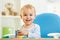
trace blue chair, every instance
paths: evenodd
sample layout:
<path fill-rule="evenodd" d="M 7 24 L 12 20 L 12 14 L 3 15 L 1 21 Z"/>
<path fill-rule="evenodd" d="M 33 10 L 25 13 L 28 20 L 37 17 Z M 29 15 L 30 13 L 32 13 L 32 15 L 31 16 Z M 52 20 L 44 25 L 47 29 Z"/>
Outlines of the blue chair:
<path fill-rule="evenodd" d="M 44 38 L 54 38 L 49 36 L 46 34 L 53 33 L 60 33 L 60 20 L 59 16 L 55 15 L 57 14 L 49 13 L 44 13 L 39 15 L 38 15 L 34 21 L 34 23 L 38 24 L 39 26 L 40 24 L 41 32 L 41 37 Z"/>

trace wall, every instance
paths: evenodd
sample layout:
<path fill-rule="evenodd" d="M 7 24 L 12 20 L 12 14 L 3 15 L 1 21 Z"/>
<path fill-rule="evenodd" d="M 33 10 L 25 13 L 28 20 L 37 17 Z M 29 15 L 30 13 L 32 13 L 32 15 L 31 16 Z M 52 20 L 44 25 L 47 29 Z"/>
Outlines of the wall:
<path fill-rule="evenodd" d="M 58 0 L 50 0 L 52 1 L 48 0 L 21 0 L 21 7 L 25 5 L 26 4 L 30 4 L 34 5 L 36 9 L 37 15 L 39 14 L 46 13 L 46 12 L 49 13 L 53 13 L 58 15 L 59 17 L 60 15 L 60 1 Z"/>

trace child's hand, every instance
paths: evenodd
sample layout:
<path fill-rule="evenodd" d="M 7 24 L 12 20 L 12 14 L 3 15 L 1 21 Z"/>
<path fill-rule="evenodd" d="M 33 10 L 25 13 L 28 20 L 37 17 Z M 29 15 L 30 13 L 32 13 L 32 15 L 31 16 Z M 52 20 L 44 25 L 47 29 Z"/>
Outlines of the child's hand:
<path fill-rule="evenodd" d="M 23 30 L 21 30 L 22 34 L 26 36 L 28 36 L 28 32 Z"/>
<path fill-rule="evenodd" d="M 27 32 L 23 30 L 18 30 L 17 35 L 23 36 L 25 36 L 23 35 L 28 36 L 28 32 Z"/>
<path fill-rule="evenodd" d="M 17 32 L 17 36 L 23 36 L 22 32 L 20 31 L 22 30 L 18 30 Z"/>

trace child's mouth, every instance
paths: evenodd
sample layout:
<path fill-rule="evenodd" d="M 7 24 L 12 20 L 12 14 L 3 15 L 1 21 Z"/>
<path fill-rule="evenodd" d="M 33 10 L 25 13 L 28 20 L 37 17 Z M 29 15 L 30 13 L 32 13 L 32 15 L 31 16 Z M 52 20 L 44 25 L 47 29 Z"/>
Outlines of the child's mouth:
<path fill-rule="evenodd" d="M 28 21 L 32 21 L 30 20 L 25 20 Z"/>

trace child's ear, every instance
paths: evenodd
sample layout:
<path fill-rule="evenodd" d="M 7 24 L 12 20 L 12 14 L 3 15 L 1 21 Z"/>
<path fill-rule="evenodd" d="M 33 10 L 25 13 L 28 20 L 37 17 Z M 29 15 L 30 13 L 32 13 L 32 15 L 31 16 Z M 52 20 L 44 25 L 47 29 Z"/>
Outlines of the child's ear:
<path fill-rule="evenodd" d="M 21 14 L 20 17 L 22 18 Z"/>

